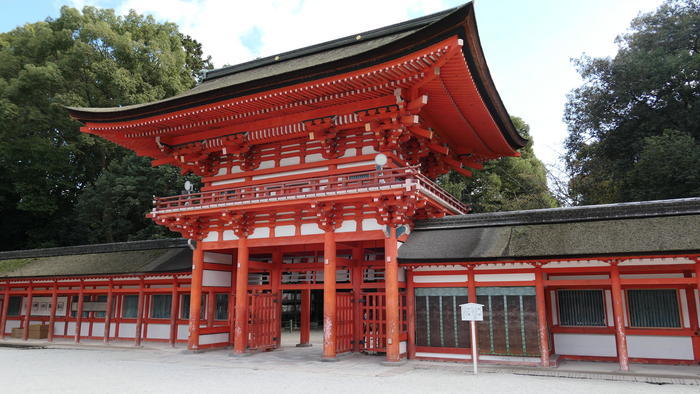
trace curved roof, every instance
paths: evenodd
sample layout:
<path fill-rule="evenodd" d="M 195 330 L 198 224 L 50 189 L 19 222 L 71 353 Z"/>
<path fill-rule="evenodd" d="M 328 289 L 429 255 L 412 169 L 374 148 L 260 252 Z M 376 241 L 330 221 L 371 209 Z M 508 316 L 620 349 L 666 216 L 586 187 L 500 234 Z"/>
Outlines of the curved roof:
<path fill-rule="evenodd" d="M 208 104 L 223 100 L 249 95 L 362 69 L 396 59 L 456 35 L 463 40 L 462 51 L 479 94 L 505 139 L 514 150 L 523 147 L 527 142 L 515 129 L 492 81 L 479 40 L 472 2 L 459 7 L 401 23 L 280 54 L 208 72 L 203 82 L 194 88 L 169 98 L 149 103 L 109 108 L 68 108 L 72 117 L 85 123 L 118 122 L 141 119 Z"/>

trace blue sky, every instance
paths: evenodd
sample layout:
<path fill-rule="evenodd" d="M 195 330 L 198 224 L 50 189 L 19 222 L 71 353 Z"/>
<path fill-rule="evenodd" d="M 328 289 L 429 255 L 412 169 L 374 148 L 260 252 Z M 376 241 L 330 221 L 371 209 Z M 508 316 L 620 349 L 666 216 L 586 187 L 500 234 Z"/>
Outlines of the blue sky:
<path fill-rule="evenodd" d="M 494 80 L 509 113 L 521 117 L 530 124 L 537 155 L 551 168 L 562 167 L 559 156 L 564 153 L 562 143 L 566 135 L 566 126 L 561 122 L 567 93 L 581 83 L 571 59 L 580 57 L 584 53 L 593 56 L 613 56 L 618 48 L 613 41 L 617 35 L 625 32 L 633 18 L 640 12 L 654 11 L 663 0 L 476 0 L 475 7 L 481 42 Z M 233 64 L 364 31 L 435 12 L 464 3 L 452 0 L 357 0 L 350 2 L 327 0 L 0 0 L 0 32 L 9 31 L 22 24 L 58 16 L 61 5 L 65 4 L 80 8 L 85 5 L 114 8 L 121 14 L 133 9 L 152 15 L 158 20 L 176 22 L 182 30 L 202 43 L 205 53 L 211 55 L 216 66 Z"/>

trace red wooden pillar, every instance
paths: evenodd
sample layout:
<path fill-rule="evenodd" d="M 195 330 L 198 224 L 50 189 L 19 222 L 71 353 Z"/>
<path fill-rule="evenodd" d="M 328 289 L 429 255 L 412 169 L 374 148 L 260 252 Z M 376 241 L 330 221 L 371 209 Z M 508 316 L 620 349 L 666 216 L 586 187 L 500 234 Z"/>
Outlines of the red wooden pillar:
<path fill-rule="evenodd" d="M 246 353 L 248 344 L 248 329 L 247 324 L 249 315 L 248 312 L 248 274 L 249 250 L 246 236 L 241 236 L 238 241 L 238 250 L 236 272 L 235 318 L 234 331 L 234 354 L 241 355 Z"/>
<path fill-rule="evenodd" d="M 271 291 L 275 295 L 277 302 L 275 305 L 275 321 L 277 321 L 275 328 L 276 347 L 281 347 L 282 301 L 282 295 L 280 290 L 281 284 L 281 272 L 283 255 L 281 249 L 275 249 L 272 254 L 272 260 L 273 268 L 271 272 Z"/>
<path fill-rule="evenodd" d="M 231 283 L 228 306 L 228 314 L 229 336 L 229 341 L 230 345 L 234 345 L 235 312 L 235 302 L 236 286 L 237 268 L 236 270 L 237 261 L 238 260 L 234 259 L 231 270 Z"/>
<path fill-rule="evenodd" d="M 398 255 L 396 231 L 395 226 L 389 225 L 389 235 L 385 240 L 385 275 L 386 297 L 386 354 L 387 362 L 400 362 L 400 335 L 399 302 L 398 269 L 397 255 Z"/>
<path fill-rule="evenodd" d="M 311 347 L 310 338 L 311 298 L 311 289 L 302 289 L 301 292 L 300 331 L 300 337 L 299 344 L 295 345 L 298 347 Z"/>
<path fill-rule="evenodd" d="M 0 316 L 0 339 L 4 339 L 5 335 L 6 322 L 9 305 L 10 297 L 9 290 L 10 292 L 10 286 L 9 282 L 5 282 L 5 287 L 4 291 L 2 308 L 2 312 Z"/>
<path fill-rule="evenodd" d="M 324 301 L 323 305 L 324 309 L 324 321 L 323 360 L 330 361 L 336 360 L 336 329 L 335 325 L 336 321 L 336 247 L 334 230 L 332 228 L 325 231 L 324 236 Z"/>
<path fill-rule="evenodd" d="M 413 269 L 409 269 L 406 271 L 407 291 L 406 297 L 407 319 L 407 337 L 408 341 L 407 346 L 408 358 L 411 359 L 415 358 L 416 353 L 415 336 L 415 287 L 413 281 Z"/>
<path fill-rule="evenodd" d="M 193 257 L 192 276 L 190 290 L 189 332 L 188 343 L 188 350 L 197 350 L 199 343 L 200 316 L 201 312 L 202 285 L 203 271 L 203 253 L 202 242 L 199 240 L 193 253 Z"/>
<path fill-rule="evenodd" d="M 354 303 L 353 304 L 353 352 L 360 352 L 361 348 L 361 343 L 363 335 L 363 324 L 361 303 L 362 299 L 363 268 L 362 263 L 364 259 L 363 247 L 357 247 L 352 249 L 352 258 L 353 262 L 352 271 L 352 282 Z"/>
<path fill-rule="evenodd" d="M 178 291 L 177 293 L 178 284 L 177 277 L 174 275 L 171 293 L 170 330 L 169 344 L 174 347 L 176 343 L 178 332 L 178 320 L 179 300 Z"/>
<path fill-rule="evenodd" d="M 74 341 L 79 344 L 80 341 L 81 332 L 82 324 L 82 317 L 84 302 L 84 285 L 81 279 L 80 286 L 78 296 L 78 308 L 76 313 L 75 332 Z"/>
<path fill-rule="evenodd" d="M 23 340 L 28 340 L 29 332 L 29 328 L 31 316 L 32 303 L 33 293 L 33 286 L 31 280 L 28 285 L 27 300 L 27 304 L 25 313 L 24 317 Z"/>
<path fill-rule="evenodd" d="M 700 291 L 700 258 L 696 258 L 695 270 L 696 286 L 696 287 L 699 293 Z"/>
<path fill-rule="evenodd" d="M 55 320 L 57 308 L 57 299 L 58 285 L 56 280 L 52 289 L 51 302 L 51 308 L 49 320 L 48 337 L 48 342 L 53 342 L 54 338 L 54 332 Z"/>
<path fill-rule="evenodd" d="M 620 370 L 625 371 L 629 370 L 628 352 L 623 314 L 622 293 L 619 270 L 617 262 L 613 262 L 612 264 L 610 276 L 611 276 L 611 287 L 613 312 L 615 327 L 617 354 L 620 366 Z"/>
<path fill-rule="evenodd" d="M 135 337 L 134 341 L 135 346 L 140 346 L 141 344 L 143 333 L 143 320 L 145 312 L 144 308 L 145 304 L 145 286 L 143 276 L 140 281 L 139 288 L 138 297 L 137 318 L 135 332 Z"/>
<path fill-rule="evenodd" d="M 544 281 L 544 275 L 541 266 L 538 264 L 535 268 L 535 278 L 536 298 L 538 325 L 538 330 L 541 358 L 541 367 L 549 367 L 550 362 L 549 336 L 548 331 L 547 316 Z"/>
<path fill-rule="evenodd" d="M 104 343 L 108 343 L 110 338 L 111 324 L 111 319 L 113 311 L 113 280 L 110 278 L 108 287 L 108 291 L 107 295 L 105 315 L 104 322 L 104 330 L 103 339 Z"/>

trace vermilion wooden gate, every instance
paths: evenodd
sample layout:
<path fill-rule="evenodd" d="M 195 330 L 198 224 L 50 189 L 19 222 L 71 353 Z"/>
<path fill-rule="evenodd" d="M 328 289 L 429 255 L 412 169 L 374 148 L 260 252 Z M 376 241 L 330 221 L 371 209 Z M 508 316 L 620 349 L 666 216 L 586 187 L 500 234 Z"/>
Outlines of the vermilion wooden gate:
<path fill-rule="evenodd" d="M 248 330 L 249 334 L 248 347 L 251 350 L 267 350 L 276 348 L 278 346 L 277 333 L 281 323 L 280 322 L 279 310 L 277 306 L 278 301 L 277 294 L 257 292 L 249 295 L 249 317 Z"/>
<path fill-rule="evenodd" d="M 383 292 L 361 293 L 361 303 L 363 323 L 363 328 L 361 350 L 369 352 L 386 352 L 386 294 Z M 399 296 L 400 340 L 406 340 L 407 335 L 405 298 L 405 294 L 401 293 Z"/>
<path fill-rule="evenodd" d="M 353 293 L 337 293 L 336 296 L 336 352 L 341 353 L 352 351 L 353 331 Z"/>

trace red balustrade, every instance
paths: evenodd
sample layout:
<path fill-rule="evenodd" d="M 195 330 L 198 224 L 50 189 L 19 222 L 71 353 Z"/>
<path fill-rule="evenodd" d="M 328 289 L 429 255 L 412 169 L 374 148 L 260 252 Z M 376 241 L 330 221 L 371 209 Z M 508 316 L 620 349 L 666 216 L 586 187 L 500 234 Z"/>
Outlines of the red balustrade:
<path fill-rule="evenodd" d="M 312 177 L 303 179 L 243 186 L 213 191 L 154 198 L 153 214 L 236 205 L 326 196 L 348 193 L 390 189 L 395 188 L 419 186 L 423 191 L 431 194 L 457 213 L 464 213 L 468 212 L 468 207 L 452 196 L 418 171 L 415 167 L 407 167 Z"/>

